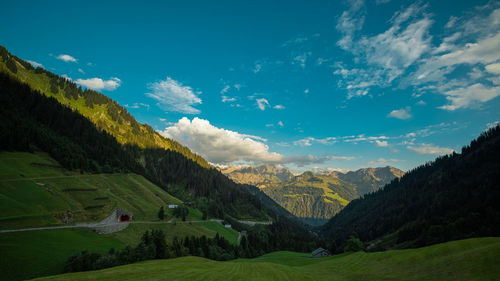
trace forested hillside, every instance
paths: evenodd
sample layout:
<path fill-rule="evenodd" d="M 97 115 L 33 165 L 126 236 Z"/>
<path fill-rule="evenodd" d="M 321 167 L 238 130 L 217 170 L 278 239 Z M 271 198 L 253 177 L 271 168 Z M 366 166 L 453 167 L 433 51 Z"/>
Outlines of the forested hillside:
<path fill-rule="evenodd" d="M 341 243 L 355 231 L 364 242 L 372 241 L 370 247 L 376 249 L 399 247 L 417 247 L 464 238 L 500 235 L 500 189 L 498 183 L 500 179 L 500 125 L 482 134 L 468 146 L 462 148 L 462 152 L 439 157 L 434 161 L 411 170 L 401 178 L 394 180 L 383 189 L 353 201 L 322 228 L 320 233 L 326 238 Z"/>
<path fill-rule="evenodd" d="M 121 144 L 131 144 L 139 146 L 141 148 L 163 148 L 175 151 L 196 162 L 202 166 L 208 168 L 209 164 L 201 157 L 193 153 L 186 147 L 173 140 L 162 137 L 148 125 L 138 123 L 133 116 L 128 113 L 126 109 L 113 100 L 98 92 L 88 89 L 83 90 L 80 86 L 68 79 L 54 74 L 40 67 L 35 68 L 29 63 L 11 54 L 2 46 L 0 46 L 0 71 L 10 74 L 17 78 L 19 81 L 27 83 L 32 88 L 47 96 L 56 98 L 62 104 L 66 105 L 75 110 L 93 122 L 97 128 L 105 131 L 116 139 Z"/>

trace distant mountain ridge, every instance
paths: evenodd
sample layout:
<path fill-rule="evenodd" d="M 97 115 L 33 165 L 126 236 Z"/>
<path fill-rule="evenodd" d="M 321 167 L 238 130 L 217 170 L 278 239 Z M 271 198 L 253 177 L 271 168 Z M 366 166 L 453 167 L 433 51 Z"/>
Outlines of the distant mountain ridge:
<path fill-rule="evenodd" d="M 365 168 L 345 173 L 337 172 L 323 172 L 315 173 L 308 171 L 295 176 L 286 168 L 268 164 L 255 167 L 226 167 L 220 170 L 236 182 L 257 186 L 266 194 L 291 213 L 309 223 L 315 225 L 323 223 L 344 208 L 349 202 L 366 194 L 378 190 L 395 178 L 403 176 L 404 172 L 396 168 L 390 166 L 378 168 Z"/>
<path fill-rule="evenodd" d="M 238 183 L 254 185 L 260 188 L 270 184 L 278 183 L 286 181 L 290 179 L 294 176 L 288 169 L 275 165 L 267 164 L 262 166 L 252 167 L 253 166 L 238 168 L 240 167 L 231 167 L 231 166 L 221 169 L 221 172 L 227 175 L 232 179 Z"/>

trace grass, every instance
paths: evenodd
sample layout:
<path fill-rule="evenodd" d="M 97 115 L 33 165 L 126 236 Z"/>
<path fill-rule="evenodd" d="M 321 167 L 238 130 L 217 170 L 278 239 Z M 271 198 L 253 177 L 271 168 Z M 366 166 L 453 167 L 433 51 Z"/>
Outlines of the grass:
<path fill-rule="evenodd" d="M 90 230 L 86 229 L 63 229 L 59 230 L 45 230 L 25 232 L 5 233 L 0 233 L 0 264 L 1 280 L 23 280 L 40 276 L 58 274 L 62 272 L 65 261 L 71 256 L 84 250 L 102 253 L 106 252 L 111 248 L 119 249 L 124 247 L 124 243 L 116 239 L 98 235 Z"/>
<path fill-rule="evenodd" d="M 0 160 L 0 229 L 8 229 L 14 227 L 31 227 L 62 224 L 53 218 L 60 214 L 70 212 L 75 221 L 98 221 L 109 215 L 115 208 L 119 207 L 133 213 L 135 220 L 156 220 L 159 207 L 171 204 L 181 204 L 181 201 L 166 192 L 143 177 L 135 174 L 81 174 L 53 167 L 59 164 L 44 153 L 1 152 Z M 88 207 L 103 205 L 101 209 Z M 46 219 L 37 220 L 30 218 L 43 217 Z M 50 165 L 52 166 L 43 166 L 38 164 Z"/>
<path fill-rule="evenodd" d="M 211 238 L 215 237 L 216 233 L 218 233 L 224 237 L 233 244 L 237 244 L 238 232 L 232 229 L 226 229 L 224 226 L 217 222 L 205 221 L 207 222 L 185 222 L 179 221 L 176 223 L 131 223 L 128 228 L 122 231 L 110 234 L 107 234 L 107 236 L 115 238 L 129 245 L 135 245 L 139 240 L 144 232 L 149 229 L 158 229 L 163 231 L 166 236 L 167 243 L 170 243 L 174 237 L 183 238 L 187 235 L 201 236 L 204 235 Z"/>
<path fill-rule="evenodd" d="M 113 234 L 99 235 L 87 229 L 66 229 L 5 233 L 0 233 L 0 280 L 20 280 L 32 277 L 61 273 L 65 261 L 75 253 L 85 250 L 97 252 L 106 252 L 112 247 L 119 248 L 125 245 L 136 246 L 144 232 L 150 229 L 163 229 L 168 243 L 174 236 L 181 237 L 188 235 L 214 237 L 218 232 L 232 243 L 236 243 L 238 233 L 231 229 L 226 229 L 218 222 L 183 222 L 178 219 L 176 224 L 156 224 L 160 221 L 157 216 L 160 206 L 165 208 L 165 222 L 172 218 L 172 210 L 168 208 L 168 204 L 182 204 L 182 202 L 141 176 L 134 174 L 81 174 L 60 168 L 58 163 L 45 153 L 0 152 L 0 229 L 14 229 L 60 225 L 64 224 L 58 218 L 62 214 L 71 213 L 75 222 L 98 221 L 106 217 L 117 207 L 121 208 L 133 213 L 133 221 L 145 221 L 150 223 L 138 224 L 132 223 L 124 230 Z M 199 210 L 190 207 L 188 220 L 201 220 L 202 215 Z M 105 205 L 101 208 L 86 209 L 86 207 Z"/>
<path fill-rule="evenodd" d="M 419 249 L 397 250 L 375 253 L 367 253 L 361 252 L 344 254 L 326 258 L 316 259 L 303 257 L 304 253 L 282 252 L 273 253 L 254 259 L 243 259 L 225 262 L 218 262 L 196 257 L 188 257 L 166 260 L 150 261 L 97 271 L 75 273 L 42 278 L 37 280 L 148 280 L 497 280 L 500 275 L 500 268 L 498 264 L 500 257 L 500 238 L 476 238 L 439 244 Z"/>

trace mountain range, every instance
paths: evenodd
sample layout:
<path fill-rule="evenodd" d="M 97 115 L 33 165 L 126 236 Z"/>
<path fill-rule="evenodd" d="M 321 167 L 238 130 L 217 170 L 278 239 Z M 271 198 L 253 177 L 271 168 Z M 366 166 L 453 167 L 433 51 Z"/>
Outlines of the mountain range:
<path fill-rule="evenodd" d="M 287 210 L 307 223 L 314 225 L 319 225 L 325 222 L 345 207 L 351 201 L 368 193 L 376 191 L 394 179 L 402 176 L 405 172 L 393 167 L 365 168 L 345 173 L 339 172 L 323 172 L 315 173 L 308 171 L 296 176 L 285 167 L 267 164 L 255 167 L 225 167 L 220 170 L 236 182 L 257 186 L 266 194 Z"/>

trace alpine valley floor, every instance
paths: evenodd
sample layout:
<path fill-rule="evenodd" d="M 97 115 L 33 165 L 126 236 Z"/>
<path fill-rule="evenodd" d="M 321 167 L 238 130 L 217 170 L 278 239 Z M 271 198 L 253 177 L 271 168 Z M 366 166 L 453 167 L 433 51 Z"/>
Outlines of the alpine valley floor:
<path fill-rule="evenodd" d="M 498 264 L 500 257 L 500 238 L 475 238 L 444 243 L 418 249 L 394 250 L 384 252 L 368 253 L 363 252 L 347 253 L 319 259 L 307 258 L 308 253 L 284 252 L 274 252 L 255 259 L 241 259 L 224 262 L 219 262 L 197 257 L 185 257 L 173 259 L 149 261 L 96 271 L 73 273 L 46 277 L 35 280 L 179 280 L 497 280 L 500 275 L 500 268 Z"/>

